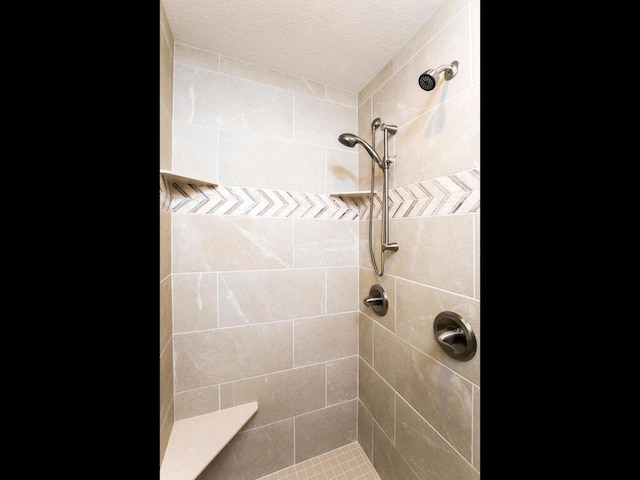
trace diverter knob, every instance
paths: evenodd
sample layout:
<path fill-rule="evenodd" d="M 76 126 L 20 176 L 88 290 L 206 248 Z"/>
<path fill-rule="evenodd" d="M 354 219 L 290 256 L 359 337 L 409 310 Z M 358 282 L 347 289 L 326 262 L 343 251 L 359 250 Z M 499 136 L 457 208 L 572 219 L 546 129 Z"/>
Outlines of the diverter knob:
<path fill-rule="evenodd" d="M 454 312 L 448 311 L 443 311 L 436 316 L 433 324 L 435 339 L 443 351 L 453 358 L 463 361 L 469 360 L 475 355 L 477 346 L 475 336 L 471 327 L 461 316 Z"/>

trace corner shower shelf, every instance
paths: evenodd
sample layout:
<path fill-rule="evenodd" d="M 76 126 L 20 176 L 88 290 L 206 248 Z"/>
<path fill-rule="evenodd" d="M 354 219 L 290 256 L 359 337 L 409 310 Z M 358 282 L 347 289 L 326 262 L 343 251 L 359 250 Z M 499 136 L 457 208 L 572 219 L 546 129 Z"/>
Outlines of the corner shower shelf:
<path fill-rule="evenodd" d="M 363 191 L 341 192 L 335 192 L 328 194 L 331 196 L 355 197 L 366 196 L 370 195 L 370 190 L 365 190 L 367 191 Z"/>
<path fill-rule="evenodd" d="M 249 403 L 220 410 L 210 413 L 176 421 L 173 426 L 160 471 L 160 480 L 194 480 L 258 410 L 258 402 L 254 401 Z"/>
<path fill-rule="evenodd" d="M 160 175 L 161 175 L 170 180 L 174 180 L 196 182 L 214 186 L 216 187 L 219 185 L 217 183 L 208 180 L 200 179 L 190 176 L 182 174 L 179 174 L 170 170 L 160 169 Z"/>

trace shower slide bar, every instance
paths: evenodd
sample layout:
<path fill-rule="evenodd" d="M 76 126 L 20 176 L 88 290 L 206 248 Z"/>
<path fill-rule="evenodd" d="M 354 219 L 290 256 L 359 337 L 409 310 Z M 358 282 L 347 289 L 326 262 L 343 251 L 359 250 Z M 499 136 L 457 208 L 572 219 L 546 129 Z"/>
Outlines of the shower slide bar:
<path fill-rule="evenodd" d="M 341 134 L 338 139 L 343 145 L 350 147 L 360 144 L 370 156 L 372 160 L 371 165 L 370 209 L 369 220 L 369 249 L 372 265 L 377 276 L 383 276 L 384 272 L 385 254 L 386 250 L 397 251 L 399 248 L 398 244 L 389 242 L 388 200 L 389 194 L 389 168 L 393 160 L 391 158 L 388 153 L 388 136 L 397 134 L 397 126 L 381 123 L 380 118 L 376 118 L 371 122 L 372 136 L 372 145 L 356 135 L 349 133 Z M 383 175 L 383 196 L 380 263 L 380 268 L 378 268 L 373 248 L 373 207 L 375 187 L 375 169 L 376 165 L 381 168 Z M 383 158 L 381 159 L 375 149 L 376 142 L 375 137 L 378 127 L 384 132 L 383 143 Z"/>

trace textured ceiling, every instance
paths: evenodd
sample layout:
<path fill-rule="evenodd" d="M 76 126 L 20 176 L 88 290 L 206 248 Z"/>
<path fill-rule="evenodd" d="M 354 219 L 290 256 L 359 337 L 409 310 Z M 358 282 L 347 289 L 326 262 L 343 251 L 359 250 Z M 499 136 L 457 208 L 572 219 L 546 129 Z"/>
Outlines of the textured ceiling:
<path fill-rule="evenodd" d="M 210 51 L 353 92 L 359 92 L 408 41 L 445 0 L 162 0 L 175 42 L 181 44 Z"/>

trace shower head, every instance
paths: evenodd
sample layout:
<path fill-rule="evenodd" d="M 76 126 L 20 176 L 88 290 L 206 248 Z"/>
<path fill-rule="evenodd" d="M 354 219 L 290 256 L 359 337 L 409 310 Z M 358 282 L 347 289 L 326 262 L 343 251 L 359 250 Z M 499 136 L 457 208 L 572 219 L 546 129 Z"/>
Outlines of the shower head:
<path fill-rule="evenodd" d="M 380 168 L 383 168 L 383 163 L 373 147 L 364 140 L 356 135 L 349 133 L 342 133 L 338 139 L 340 143 L 348 147 L 353 147 L 359 143 L 376 162 Z"/>
<path fill-rule="evenodd" d="M 430 91 L 434 89 L 437 84 L 439 74 L 445 71 L 445 79 L 448 80 L 452 79 L 457 73 L 458 68 L 458 61 L 454 61 L 449 65 L 445 65 L 441 66 L 436 69 L 430 69 L 422 73 L 419 77 L 419 85 L 422 89 L 426 91 Z"/>

